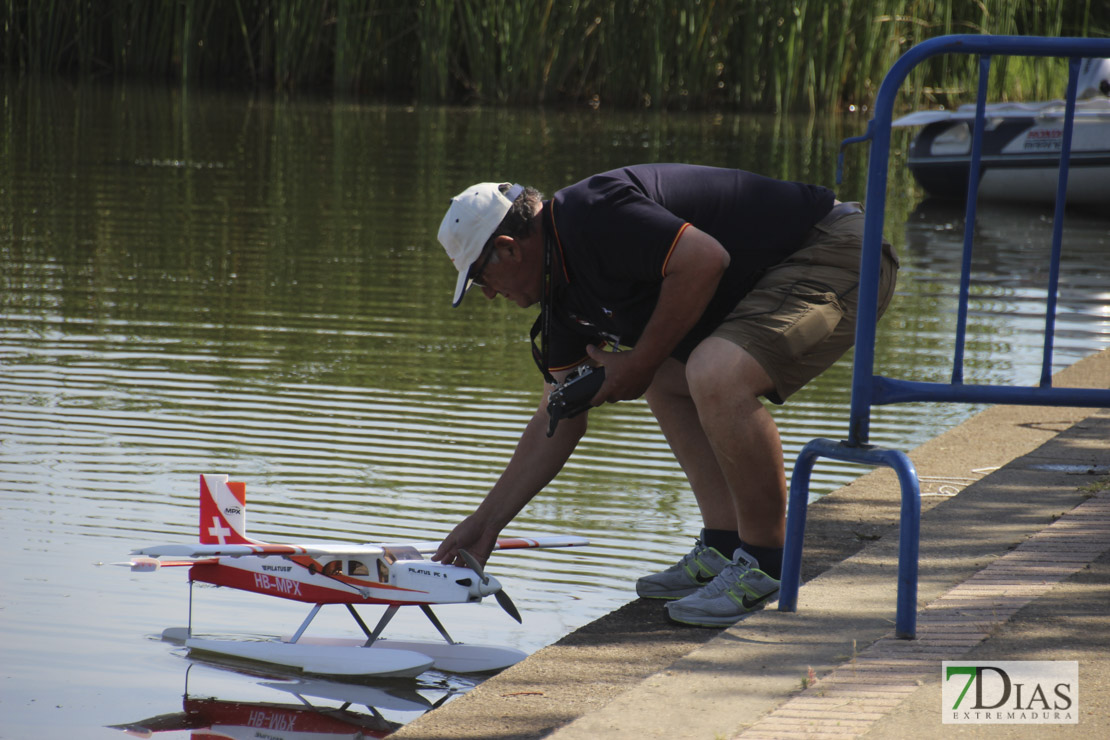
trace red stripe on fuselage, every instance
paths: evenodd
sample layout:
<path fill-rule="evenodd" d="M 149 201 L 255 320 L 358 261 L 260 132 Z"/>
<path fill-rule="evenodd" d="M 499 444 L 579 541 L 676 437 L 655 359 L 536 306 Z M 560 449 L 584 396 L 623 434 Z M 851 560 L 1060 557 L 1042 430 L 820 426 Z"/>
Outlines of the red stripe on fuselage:
<path fill-rule="evenodd" d="M 190 580 L 314 604 L 395 604 L 428 603 L 424 592 L 405 589 L 378 583 L 358 583 L 359 587 L 373 589 L 378 595 L 365 597 L 360 593 L 347 588 L 327 576 L 314 576 L 308 573 L 299 565 L 294 564 L 296 579 L 275 573 L 261 572 L 238 567 L 221 559 L 219 563 L 196 565 L 190 569 Z M 312 578 L 320 583 L 310 583 L 304 578 Z M 331 581 L 333 585 L 323 585 Z"/>

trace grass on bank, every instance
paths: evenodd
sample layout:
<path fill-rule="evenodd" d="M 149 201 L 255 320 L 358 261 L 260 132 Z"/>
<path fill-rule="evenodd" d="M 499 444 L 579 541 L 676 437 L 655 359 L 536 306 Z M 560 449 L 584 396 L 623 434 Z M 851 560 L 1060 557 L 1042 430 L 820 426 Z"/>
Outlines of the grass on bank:
<path fill-rule="evenodd" d="M 0 66 L 23 73 L 164 79 L 183 85 L 224 85 L 438 103 L 557 103 L 637 107 L 782 111 L 830 110 L 869 105 L 886 70 L 910 45 L 948 33 L 1104 37 L 1110 35 L 1110 2 L 1083 0 L 345 0 L 0 0 Z M 993 98 L 1030 99 L 1060 95 L 1062 61 L 1003 57 L 995 63 Z M 930 59 L 911 79 L 911 102 L 952 102 L 973 88 L 977 72 L 973 58 Z"/>

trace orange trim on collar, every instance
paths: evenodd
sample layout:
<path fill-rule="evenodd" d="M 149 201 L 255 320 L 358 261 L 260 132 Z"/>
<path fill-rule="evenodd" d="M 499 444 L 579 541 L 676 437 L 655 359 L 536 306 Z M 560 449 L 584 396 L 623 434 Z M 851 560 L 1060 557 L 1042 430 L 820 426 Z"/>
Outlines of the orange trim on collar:
<path fill-rule="evenodd" d="M 666 256 L 662 267 L 661 274 L 662 277 L 666 277 L 667 273 L 667 268 L 670 259 L 678 242 L 685 231 L 691 224 L 686 221 L 680 229 L 673 242 Z"/>
<path fill-rule="evenodd" d="M 560 252 L 560 263 L 567 283 L 569 284 L 570 281 L 566 266 L 565 253 L 559 235 L 557 226 L 555 221 L 554 208 L 554 199 L 552 198 L 549 202 L 548 206 L 551 211 L 551 220 L 556 242 Z"/>

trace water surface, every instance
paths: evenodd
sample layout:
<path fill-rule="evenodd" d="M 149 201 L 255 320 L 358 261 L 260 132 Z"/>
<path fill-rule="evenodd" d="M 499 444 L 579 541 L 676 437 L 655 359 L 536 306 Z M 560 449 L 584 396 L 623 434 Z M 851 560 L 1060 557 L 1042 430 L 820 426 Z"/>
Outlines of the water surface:
<path fill-rule="evenodd" d="M 121 560 L 134 545 L 195 539 L 198 473 L 227 473 L 247 484 L 251 533 L 265 540 L 426 540 L 439 538 L 475 507 L 505 464 L 538 399 L 540 381 L 526 347 L 533 313 L 471 297 L 460 310 L 449 307 L 455 276 L 434 237 L 448 198 L 473 181 L 496 179 L 531 183 L 548 193 L 595 171 L 639 161 L 685 161 L 743 168 L 832 186 L 838 140 L 863 131 L 864 119 L 807 120 L 728 115 L 421 108 L 283 100 L 149 88 L 6 81 L 3 86 L 0 191 L 0 533 L 6 566 L 0 580 L 0 737 L 116 737 L 118 725 L 182 711 L 182 697 L 208 697 L 270 713 L 296 697 L 263 678 L 192 664 L 157 634 L 186 620 L 185 573 L 138 574 L 94 564 Z M 636 576 L 666 566 L 688 549 L 699 526 L 694 500 L 644 404 L 632 401 L 593 414 L 590 434 L 557 481 L 528 507 L 506 533 L 580 533 L 594 544 L 575 550 L 497 554 L 490 564 L 525 615 L 519 626 L 492 603 L 441 610 L 455 638 L 535 650 L 630 600 Z M 1050 212 L 989 207 L 981 212 L 966 381 L 1037 383 Z M 899 293 L 880 331 L 878 365 L 887 375 L 943 381 L 949 369 L 962 227 L 960 210 L 918 203 L 896 152 L 887 233 L 903 257 Z M 1059 370 L 1108 343 L 1109 223 L 1079 215 L 1069 218 L 1054 367 Z M 790 460 L 809 438 L 846 435 L 850 357 L 775 412 Z M 201 631 L 282 635 L 299 623 L 305 609 L 250 594 L 197 589 L 195 624 Z M 473 686 L 475 679 L 429 673 L 416 682 L 372 686 L 354 707 L 365 731 L 382 732 Z M 871 441 L 908 450 L 979 410 L 959 405 L 909 405 L 876 410 Z M 816 494 L 833 490 L 862 472 L 855 466 L 822 462 L 813 476 Z M 863 151 L 851 151 L 841 199 L 860 199 L 865 181 Z M 390 627 L 399 636 L 431 637 L 420 616 Z M 352 633 L 339 613 L 322 617 L 322 632 Z M 301 687 L 333 697 L 322 704 L 339 707 L 334 687 Z"/>

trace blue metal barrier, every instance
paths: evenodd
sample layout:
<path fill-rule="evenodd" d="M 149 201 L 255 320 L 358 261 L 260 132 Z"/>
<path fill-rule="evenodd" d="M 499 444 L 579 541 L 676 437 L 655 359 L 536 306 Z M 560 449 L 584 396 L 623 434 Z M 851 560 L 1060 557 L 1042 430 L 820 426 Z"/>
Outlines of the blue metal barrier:
<path fill-rule="evenodd" d="M 844 461 L 892 467 L 896 472 L 902 489 L 897 595 L 896 636 L 909 639 L 915 638 L 920 516 L 920 488 L 915 468 L 905 453 L 878 448 L 868 443 L 871 406 L 910 401 L 989 403 L 1059 406 L 1110 407 L 1110 390 L 1051 387 L 1052 352 L 1064 212 L 1080 59 L 1110 57 L 1110 39 L 949 35 L 925 41 L 908 50 L 890 69 L 880 87 L 865 135 L 845 140 L 842 145 L 871 141 L 865 203 L 866 207 L 848 440 L 813 439 L 800 451 L 791 479 L 779 611 L 796 611 L 810 476 L 816 460 L 823 457 Z M 1069 77 L 1053 230 L 1040 385 L 1033 387 L 967 385 L 963 383 L 963 362 L 972 251 L 989 67 L 993 55 L 1057 57 L 1069 59 Z M 944 54 L 979 54 L 979 81 L 969 175 L 956 341 L 951 383 L 907 381 L 874 374 L 877 303 L 893 107 L 899 88 L 913 68 L 927 58 Z"/>

